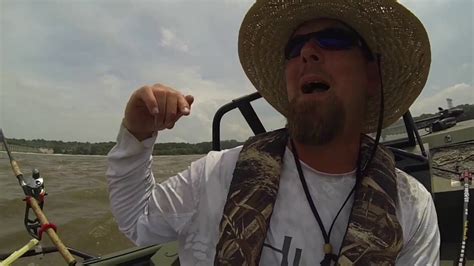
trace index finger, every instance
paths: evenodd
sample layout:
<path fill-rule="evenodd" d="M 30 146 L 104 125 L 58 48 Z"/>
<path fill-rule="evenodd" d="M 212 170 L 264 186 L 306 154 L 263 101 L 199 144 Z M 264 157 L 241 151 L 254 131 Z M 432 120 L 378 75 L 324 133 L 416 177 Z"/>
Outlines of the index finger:
<path fill-rule="evenodd" d="M 180 95 L 178 98 L 178 108 L 180 112 L 184 115 L 189 115 L 190 111 L 190 107 L 189 104 L 184 95 Z"/>
<path fill-rule="evenodd" d="M 156 115 L 159 113 L 158 104 L 155 96 L 152 89 L 151 88 L 147 86 L 148 87 L 144 87 L 143 92 L 140 97 L 141 99 L 145 104 L 151 115 Z"/>

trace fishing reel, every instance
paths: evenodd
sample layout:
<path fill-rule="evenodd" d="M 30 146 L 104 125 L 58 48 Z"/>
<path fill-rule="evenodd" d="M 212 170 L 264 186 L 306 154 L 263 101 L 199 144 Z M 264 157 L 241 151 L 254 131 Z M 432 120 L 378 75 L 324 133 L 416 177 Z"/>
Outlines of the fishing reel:
<path fill-rule="evenodd" d="M 44 186 L 44 181 L 40 174 L 39 169 L 33 169 L 31 177 L 23 177 L 23 181 L 22 187 L 24 192 L 27 197 L 25 200 L 26 204 L 24 220 L 24 224 L 29 234 L 33 237 L 39 240 L 41 239 L 41 231 L 40 233 L 41 224 L 37 217 L 33 216 L 35 218 L 30 218 L 30 213 L 31 207 L 28 200 L 28 197 L 32 197 L 36 199 L 41 209 L 43 209 L 44 202 L 44 198 L 47 194 L 45 193 Z"/>
<path fill-rule="evenodd" d="M 43 199 L 40 197 L 44 197 L 45 192 L 44 189 L 44 181 L 42 177 L 41 178 L 40 173 L 38 169 L 33 169 L 31 178 L 24 178 L 25 183 L 22 187 L 25 193 L 25 195 L 31 196 L 38 200 L 39 201 Z"/>

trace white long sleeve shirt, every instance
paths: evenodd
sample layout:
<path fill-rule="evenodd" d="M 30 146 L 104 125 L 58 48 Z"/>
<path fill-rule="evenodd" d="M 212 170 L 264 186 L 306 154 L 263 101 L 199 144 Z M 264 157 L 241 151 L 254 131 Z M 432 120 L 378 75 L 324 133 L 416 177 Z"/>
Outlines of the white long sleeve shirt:
<path fill-rule="evenodd" d="M 112 211 L 122 232 L 138 245 L 158 244 L 178 240 L 180 265 L 213 265 L 218 236 L 219 226 L 235 166 L 241 147 L 217 152 L 212 152 L 191 164 L 188 169 L 171 177 L 160 184 L 156 183 L 151 170 L 153 146 L 156 136 L 141 142 L 135 139 L 127 130 L 122 127 L 117 138 L 117 145 L 109 152 L 107 174 Z M 261 256 L 260 265 L 318 265 L 324 256 L 323 249 L 324 240 L 320 229 L 311 211 L 300 182 L 291 150 L 287 149 L 284 156 L 279 190 Z M 397 181 L 399 199 L 396 214 L 403 231 L 403 248 L 397 260 L 397 265 L 439 265 L 439 254 L 440 238 L 435 207 L 430 194 L 416 179 L 397 169 Z M 327 230 L 345 199 L 355 183 L 355 171 L 337 175 L 320 172 L 301 162 L 305 178 L 315 205 Z M 342 211 L 335 223 L 331 236 L 331 242 L 335 251 L 339 251 L 347 225 L 353 198 L 351 198 Z"/>

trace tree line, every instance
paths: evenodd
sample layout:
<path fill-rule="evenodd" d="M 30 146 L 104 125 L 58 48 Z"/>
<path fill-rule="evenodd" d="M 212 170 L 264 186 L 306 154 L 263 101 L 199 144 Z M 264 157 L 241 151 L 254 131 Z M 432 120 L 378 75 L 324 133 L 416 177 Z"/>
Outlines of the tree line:
<path fill-rule="evenodd" d="M 11 138 L 7 140 L 9 144 L 21 147 L 36 148 L 39 153 L 39 149 L 50 149 L 56 154 L 68 154 L 91 155 L 106 155 L 112 148 L 115 144 L 115 142 L 101 142 L 97 143 L 83 142 L 79 142 L 75 141 L 71 142 L 37 139 L 32 140 L 18 139 Z M 194 144 L 186 143 L 170 142 L 172 143 L 156 143 L 154 149 L 153 155 L 177 155 L 200 154 L 207 154 L 212 148 L 212 142 L 203 142 Z M 464 109 L 464 113 L 460 115 L 457 120 L 460 121 L 474 119 L 474 104 L 464 104 L 455 107 Z M 232 148 L 243 144 L 244 143 L 234 140 L 221 141 L 221 149 L 227 149 Z M 433 116 L 435 114 L 423 114 L 413 119 L 416 120 Z M 0 145 L 0 150 L 3 150 L 3 145 Z"/>
<path fill-rule="evenodd" d="M 53 153 L 58 154 L 96 155 L 105 155 L 112 149 L 116 142 L 101 142 L 97 143 L 83 142 L 76 142 L 54 141 L 41 139 L 27 140 L 23 139 L 7 138 L 8 144 L 15 147 L 26 147 L 36 149 L 39 153 L 39 149 L 50 149 Z M 212 148 L 212 142 L 204 142 L 193 144 L 172 142 L 170 143 L 159 143 L 155 144 L 153 155 L 177 155 L 200 154 L 207 154 Z M 221 149 L 229 149 L 243 144 L 244 143 L 234 140 L 221 141 Z M 3 145 L 0 145 L 0 150 L 3 150 Z"/>

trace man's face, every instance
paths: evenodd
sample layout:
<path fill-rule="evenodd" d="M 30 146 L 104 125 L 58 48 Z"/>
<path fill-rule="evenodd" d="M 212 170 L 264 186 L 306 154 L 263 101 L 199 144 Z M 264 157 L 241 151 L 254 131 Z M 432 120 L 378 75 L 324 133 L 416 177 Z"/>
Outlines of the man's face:
<path fill-rule="evenodd" d="M 354 46 L 348 49 L 332 50 L 321 48 L 316 41 L 309 41 L 304 44 L 299 55 L 287 60 L 285 72 L 287 91 L 290 104 L 287 117 L 288 121 L 288 128 L 291 136 L 301 143 L 313 145 L 321 145 L 329 142 L 339 135 L 361 132 L 367 98 L 371 94 L 378 89 L 378 74 L 375 62 L 369 62 L 360 47 Z M 296 30 L 291 38 L 331 28 L 348 29 L 344 24 L 335 20 L 325 19 L 318 19 L 304 24 Z"/>

